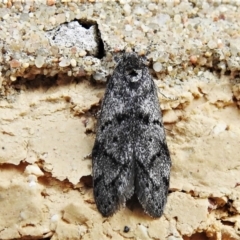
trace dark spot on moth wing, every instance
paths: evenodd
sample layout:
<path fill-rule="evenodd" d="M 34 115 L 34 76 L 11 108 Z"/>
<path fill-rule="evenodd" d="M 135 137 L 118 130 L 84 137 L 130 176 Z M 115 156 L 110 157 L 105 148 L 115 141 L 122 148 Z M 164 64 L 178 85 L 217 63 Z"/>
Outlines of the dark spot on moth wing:
<path fill-rule="evenodd" d="M 113 136 L 113 143 L 117 143 L 118 141 L 118 137 L 117 136 Z"/>
<path fill-rule="evenodd" d="M 138 114 L 138 118 L 143 124 L 148 125 L 149 124 L 149 120 L 150 116 L 147 114 L 145 114 L 141 112 Z"/>
<path fill-rule="evenodd" d="M 164 189 L 166 190 L 165 194 L 168 194 L 169 181 L 169 177 L 163 176 L 162 175 L 162 180 L 164 181 L 162 181 L 164 186 L 168 186 Z"/>
<path fill-rule="evenodd" d="M 117 121 L 119 125 L 123 122 L 127 120 L 129 117 L 127 114 L 121 113 L 123 114 L 117 114 L 116 117 Z"/>
<path fill-rule="evenodd" d="M 163 127 L 161 121 L 157 120 L 154 120 L 153 123 L 155 125 L 160 125 L 158 126 Z"/>
<path fill-rule="evenodd" d="M 100 131 L 104 131 L 108 126 L 112 125 L 112 121 L 107 121 L 103 124 L 102 125 L 100 129 L 102 130 Z"/>

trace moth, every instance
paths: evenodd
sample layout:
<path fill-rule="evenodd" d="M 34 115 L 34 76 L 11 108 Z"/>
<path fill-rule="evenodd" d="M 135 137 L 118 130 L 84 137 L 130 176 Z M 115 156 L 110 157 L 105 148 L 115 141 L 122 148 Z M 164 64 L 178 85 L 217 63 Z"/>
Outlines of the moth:
<path fill-rule="evenodd" d="M 167 200 L 170 176 L 171 161 L 166 139 L 162 118 L 159 101 L 157 94 L 157 89 L 143 58 L 134 53 L 126 53 L 120 58 L 111 78 L 107 81 L 106 91 L 102 102 L 100 115 L 98 119 L 96 137 L 92 153 L 93 185 L 94 196 L 97 207 L 101 214 L 106 217 L 113 215 L 122 206 L 135 194 L 146 213 L 155 218 L 160 217 L 163 213 L 164 207 Z"/>

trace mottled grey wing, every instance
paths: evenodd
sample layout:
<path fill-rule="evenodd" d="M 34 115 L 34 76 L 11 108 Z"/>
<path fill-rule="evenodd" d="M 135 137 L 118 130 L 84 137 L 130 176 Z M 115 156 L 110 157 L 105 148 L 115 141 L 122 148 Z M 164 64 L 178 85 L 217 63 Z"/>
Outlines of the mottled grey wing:
<path fill-rule="evenodd" d="M 131 117 L 126 114 L 127 108 L 121 100 L 120 98 L 116 100 L 114 96 L 118 96 L 113 92 L 116 91 L 108 86 L 102 107 L 98 125 L 96 139 L 92 153 L 93 167 L 93 173 L 94 195 L 96 204 L 98 209 L 102 214 L 104 216 L 110 216 L 134 194 L 134 175 L 133 152 L 130 135 Z"/>
<path fill-rule="evenodd" d="M 168 193 L 170 174 L 171 161 L 169 151 L 166 143 L 164 127 L 162 123 L 162 118 L 155 87 L 154 85 L 154 91 L 150 93 L 150 96 L 144 100 L 139 107 L 140 109 L 135 121 L 139 121 L 136 128 L 135 153 L 135 161 L 136 165 L 135 174 L 136 174 L 135 181 L 135 191 L 139 200 L 139 201 L 146 212 L 153 217 L 159 217 L 162 215 L 164 207 L 166 203 Z"/>

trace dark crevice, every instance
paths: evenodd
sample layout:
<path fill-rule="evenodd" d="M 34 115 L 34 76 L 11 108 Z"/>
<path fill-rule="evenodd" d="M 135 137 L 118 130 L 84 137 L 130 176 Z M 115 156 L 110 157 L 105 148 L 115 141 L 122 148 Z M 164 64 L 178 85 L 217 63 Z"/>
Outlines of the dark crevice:
<path fill-rule="evenodd" d="M 31 91 L 35 90 L 39 90 L 46 91 L 52 87 L 63 86 L 69 85 L 71 83 L 76 83 L 76 85 L 79 81 L 79 79 L 71 77 L 61 75 L 56 75 L 52 77 L 47 77 L 44 75 L 36 75 L 34 79 L 35 80 L 26 79 L 28 78 L 23 78 L 19 77 L 12 85 L 12 88 L 16 90 L 16 91 L 25 90 Z"/>
<path fill-rule="evenodd" d="M 0 164 L 0 169 L 3 170 L 10 170 L 12 171 L 14 169 L 18 171 L 20 173 L 24 173 L 25 169 L 28 165 L 32 165 L 24 161 L 19 161 L 21 162 L 17 165 L 10 163 L 4 163 Z"/>
<path fill-rule="evenodd" d="M 183 239 L 186 240 L 212 240 L 216 238 L 214 238 L 208 237 L 206 233 L 204 232 L 200 233 L 194 233 L 193 235 L 189 236 L 183 236 Z"/>
<path fill-rule="evenodd" d="M 98 51 L 98 55 L 96 56 L 100 59 L 102 59 L 105 55 L 104 43 L 103 42 L 101 37 L 101 33 L 98 27 L 98 24 L 97 27 L 97 33 L 99 40 Z"/>
<path fill-rule="evenodd" d="M 79 20 L 75 19 L 72 21 L 77 21 L 81 26 L 87 29 L 91 29 L 89 28 L 97 23 L 96 22 L 88 20 L 84 19 L 86 20 L 82 19 L 84 20 Z"/>
<path fill-rule="evenodd" d="M 85 132 L 86 135 L 89 135 L 94 133 L 95 132 L 91 129 L 86 129 Z"/>
<path fill-rule="evenodd" d="M 236 225 L 234 224 L 236 223 L 225 220 L 221 220 L 221 223 L 226 226 L 230 226 L 233 227 Z"/>
<path fill-rule="evenodd" d="M 93 186 L 93 179 L 91 175 L 87 175 L 89 176 L 85 176 L 81 177 L 80 182 L 84 184 L 84 186 L 88 188 L 92 188 Z"/>

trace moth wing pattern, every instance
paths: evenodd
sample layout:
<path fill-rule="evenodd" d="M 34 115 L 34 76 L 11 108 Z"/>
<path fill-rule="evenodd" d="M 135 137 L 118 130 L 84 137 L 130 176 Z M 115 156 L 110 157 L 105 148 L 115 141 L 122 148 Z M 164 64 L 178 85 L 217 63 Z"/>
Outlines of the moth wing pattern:
<path fill-rule="evenodd" d="M 124 112 L 126 108 L 124 100 L 119 95 L 119 77 L 116 71 L 108 82 L 102 105 L 97 128 L 97 134 L 92 154 L 93 166 L 94 197 L 99 210 L 105 217 L 110 216 L 118 210 L 121 205 L 125 205 L 126 200 L 132 196 L 134 192 L 134 164 L 131 151 L 132 153 L 130 138 L 126 137 L 126 133 L 130 133 L 130 125 L 124 123 Z"/>
<path fill-rule="evenodd" d="M 135 171 L 135 191 L 139 201 L 146 212 L 151 216 L 155 218 L 160 217 L 163 213 L 164 207 L 166 203 L 167 199 L 169 185 L 171 162 L 169 151 L 167 146 L 164 128 L 162 121 L 162 117 L 158 100 L 156 87 L 152 79 L 152 91 L 149 92 L 147 97 L 143 99 L 138 111 L 138 116 L 136 116 L 136 134 L 137 138 L 136 141 L 135 160 L 136 164 Z"/>
<path fill-rule="evenodd" d="M 156 88 L 148 69 L 143 62 L 143 59 L 135 53 L 126 53 L 120 60 L 111 78 L 109 79 L 101 108 L 101 113 L 98 122 L 96 138 L 92 153 L 93 165 L 93 174 L 94 196 L 98 210 L 105 216 L 110 216 L 118 210 L 135 192 L 144 210 L 152 217 L 159 217 L 162 215 L 164 206 L 166 202 L 168 191 L 171 162 L 166 140 Z"/>

